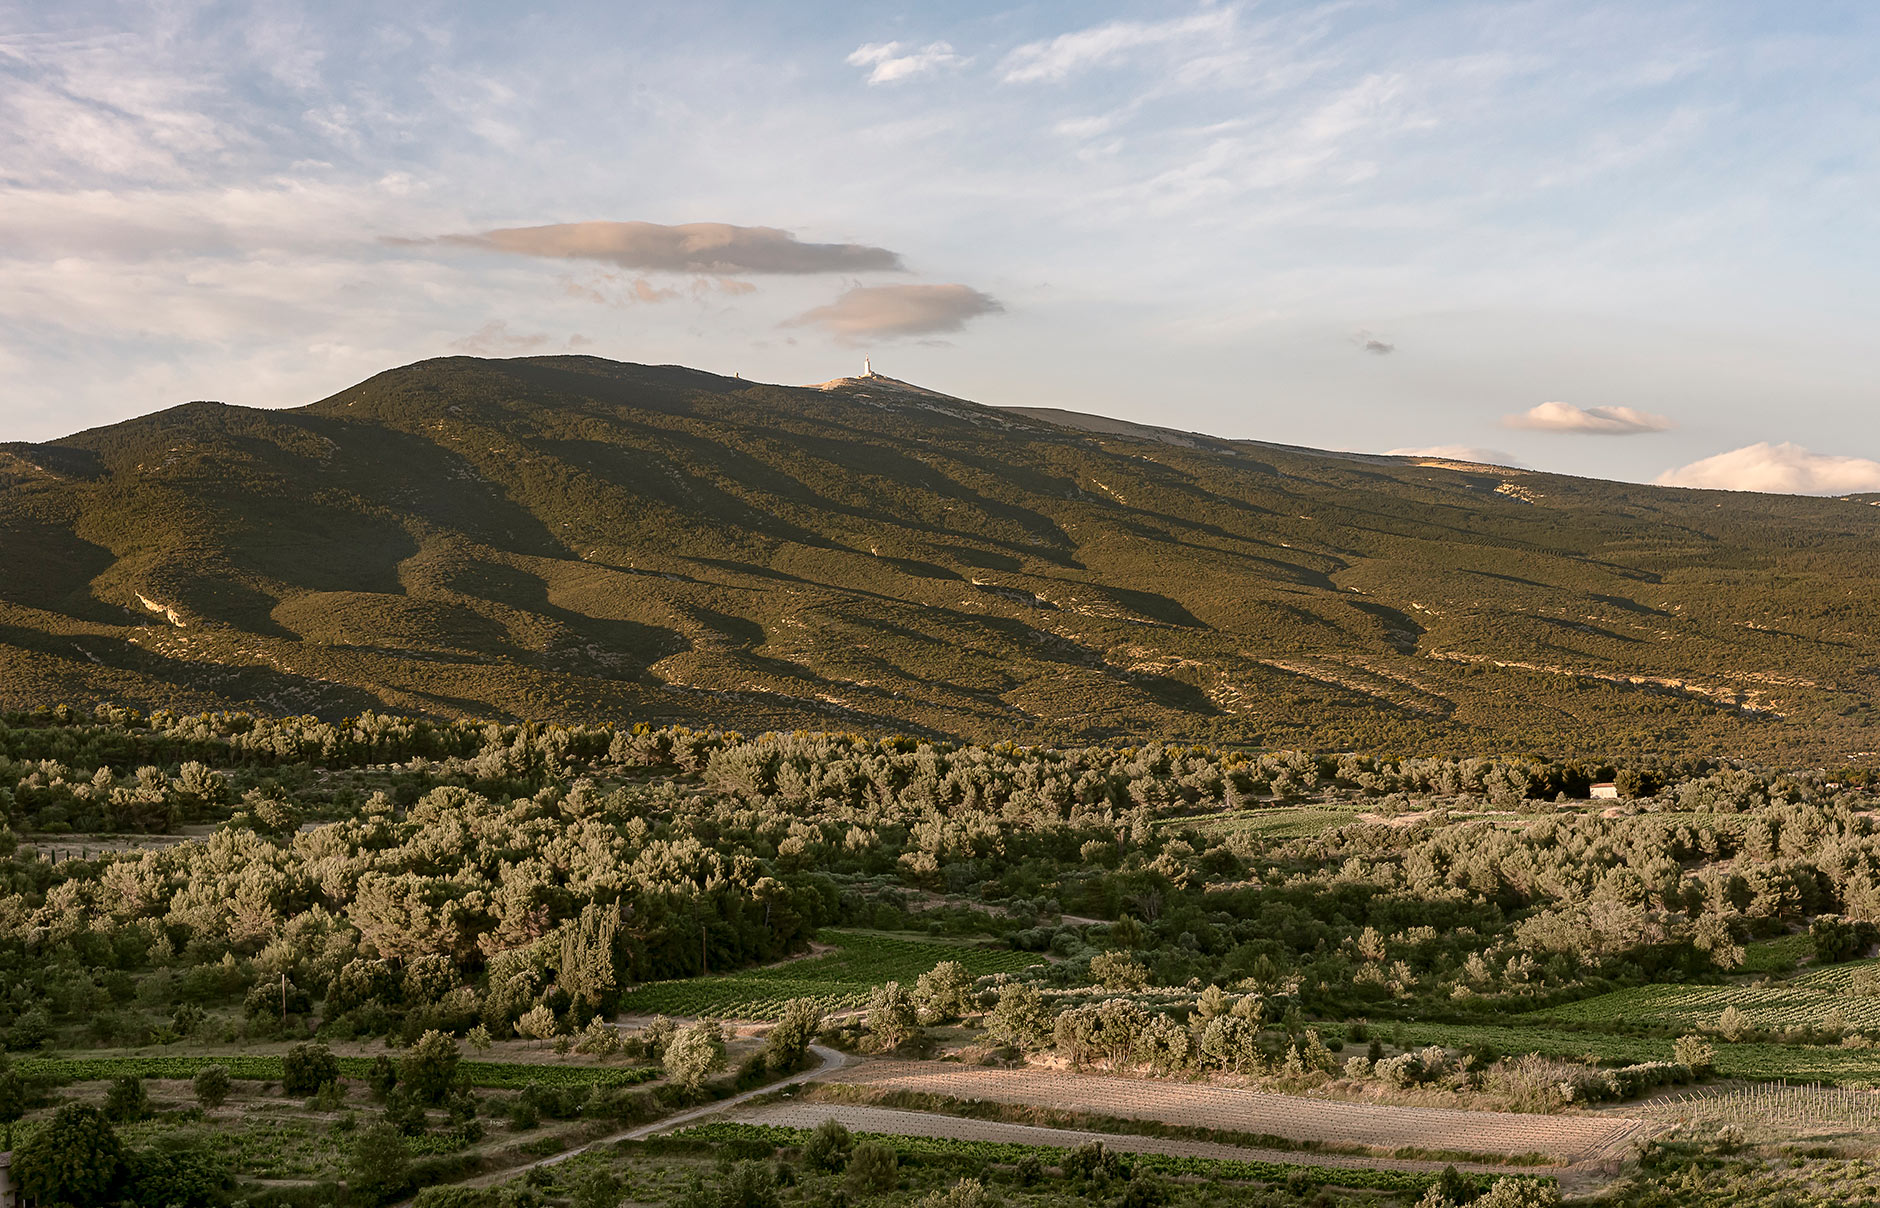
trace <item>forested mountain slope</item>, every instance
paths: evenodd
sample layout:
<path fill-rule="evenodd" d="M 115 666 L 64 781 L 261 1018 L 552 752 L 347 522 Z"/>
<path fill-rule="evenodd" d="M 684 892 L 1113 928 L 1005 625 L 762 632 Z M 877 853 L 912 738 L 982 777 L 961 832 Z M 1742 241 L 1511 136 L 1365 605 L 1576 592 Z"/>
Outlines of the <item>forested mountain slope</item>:
<path fill-rule="evenodd" d="M 987 408 L 874 378 L 800 389 L 577 356 L 498 361 L 450 357 L 393 370 L 304 409 L 272 412 L 198 402 L 46 444 L 0 445 L 0 705 L 116 702 L 346 715 L 368 708 L 447 715 L 707 721 L 741 728 L 885 729 L 1043 742 L 1158 734 L 1260 744 L 1391 751 L 1705 752 L 1833 762 L 1873 747 L 1880 665 L 1880 512 L 1867 501 L 1698 492 L 1226 441 L 1053 412 Z"/>

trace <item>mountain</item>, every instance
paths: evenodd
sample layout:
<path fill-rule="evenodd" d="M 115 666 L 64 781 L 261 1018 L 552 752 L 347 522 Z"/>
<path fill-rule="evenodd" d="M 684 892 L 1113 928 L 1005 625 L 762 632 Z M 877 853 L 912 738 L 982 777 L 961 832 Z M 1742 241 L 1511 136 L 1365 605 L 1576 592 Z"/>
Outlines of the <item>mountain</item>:
<path fill-rule="evenodd" d="M 585 357 L 453 358 L 400 367 L 297 411 L 194 403 L 48 443 L 0 445 L 0 705 L 116 703 L 348 716 L 366 709 L 462 716 L 707 722 L 749 729 L 816 727 L 1051 741 L 1147 736 L 1401 752 L 1693 753 L 1833 761 L 1878 747 L 1880 511 L 1869 502 L 1664 489 L 1417 458 L 1349 455 L 1222 439 L 1067 412 L 985 407 L 875 376 L 792 388 Z"/>

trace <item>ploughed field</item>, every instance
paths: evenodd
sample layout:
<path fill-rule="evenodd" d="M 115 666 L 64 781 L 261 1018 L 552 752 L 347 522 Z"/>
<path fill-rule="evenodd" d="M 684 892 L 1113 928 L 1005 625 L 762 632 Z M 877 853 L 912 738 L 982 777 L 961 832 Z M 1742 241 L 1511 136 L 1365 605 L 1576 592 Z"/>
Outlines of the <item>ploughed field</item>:
<path fill-rule="evenodd" d="M 926 1062 L 872 1062 L 831 1075 L 829 1081 L 967 1100 L 987 1100 L 1211 1129 L 1394 1150 L 1404 1148 L 1518 1155 L 1537 1152 L 1570 1164 L 1617 1155 L 1649 1126 L 1640 1120 L 1606 1115 L 1537 1115 L 1330 1101 L 1209 1085 L 1133 1079 L 1033 1069 L 999 1069 Z"/>

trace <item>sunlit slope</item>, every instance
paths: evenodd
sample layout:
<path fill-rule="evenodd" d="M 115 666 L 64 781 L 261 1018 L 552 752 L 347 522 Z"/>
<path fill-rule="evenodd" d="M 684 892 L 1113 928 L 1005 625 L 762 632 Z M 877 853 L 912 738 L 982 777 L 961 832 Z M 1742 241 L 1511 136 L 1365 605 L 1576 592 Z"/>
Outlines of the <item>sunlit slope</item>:
<path fill-rule="evenodd" d="M 0 696 L 8 705 L 99 700 L 347 714 L 367 707 L 476 716 L 676 718 L 751 727 L 862 727 L 1043 740 L 1135 734 L 1390 750 L 1709 751 L 1834 758 L 1871 748 L 1880 648 L 1872 586 L 1880 566 L 1880 510 L 1865 502 L 1695 492 L 1297 450 L 987 408 L 868 379 L 818 389 L 763 386 L 686 370 L 562 358 L 435 360 L 391 371 L 297 412 L 196 403 L 51 443 L 0 448 Z"/>

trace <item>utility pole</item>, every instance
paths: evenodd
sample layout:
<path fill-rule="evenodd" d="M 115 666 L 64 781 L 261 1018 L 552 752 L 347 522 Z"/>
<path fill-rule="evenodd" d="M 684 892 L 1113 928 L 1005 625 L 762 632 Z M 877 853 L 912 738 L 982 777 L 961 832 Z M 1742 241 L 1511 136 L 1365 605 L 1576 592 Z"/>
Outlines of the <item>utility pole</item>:
<path fill-rule="evenodd" d="M 284 971 L 281 976 L 281 1005 L 283 1029 L 285 1030 L 287 1021 L 287 990 L 288 982 L 287 975 Z"/>

